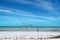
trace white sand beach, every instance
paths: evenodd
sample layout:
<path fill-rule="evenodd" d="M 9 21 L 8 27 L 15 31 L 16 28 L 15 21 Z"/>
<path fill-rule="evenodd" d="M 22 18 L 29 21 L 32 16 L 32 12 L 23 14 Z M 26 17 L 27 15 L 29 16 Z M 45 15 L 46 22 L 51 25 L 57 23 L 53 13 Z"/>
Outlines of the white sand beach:
<path fill-rule="evenodd" d="M 58 36 L 60 35 L 60 32 L 51 32 L 43 31 L 39 32 L 29 31 L 1 31 L 0 34 L 0 40 L 60 40 L 60 38 L 55 38 L 57 39 L 54 38 L 50 39 L 47 37 L 51 37 Z"/>

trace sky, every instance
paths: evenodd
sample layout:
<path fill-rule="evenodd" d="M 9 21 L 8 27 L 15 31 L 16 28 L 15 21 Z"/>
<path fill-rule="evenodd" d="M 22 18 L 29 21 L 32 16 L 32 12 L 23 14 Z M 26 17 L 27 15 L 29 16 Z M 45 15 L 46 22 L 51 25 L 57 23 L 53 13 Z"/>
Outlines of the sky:
<path fill-rule="evenodd" d="M 34 26 L 60 26 L 60 0 L 0 0 L 0 26 L 20 26 L 24 24 L 30 24 Z"/>

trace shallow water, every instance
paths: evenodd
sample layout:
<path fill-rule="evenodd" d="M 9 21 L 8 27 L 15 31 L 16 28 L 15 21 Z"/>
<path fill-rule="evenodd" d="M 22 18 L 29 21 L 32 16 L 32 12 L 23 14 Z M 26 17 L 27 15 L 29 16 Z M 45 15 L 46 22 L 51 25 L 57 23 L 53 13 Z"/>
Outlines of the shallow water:
<path fill-rule="evenodd" d="M 55 31 L 60 32 L 60 27 L 59 29 L 60 26 L 0 26 L 0 31 Z"/>

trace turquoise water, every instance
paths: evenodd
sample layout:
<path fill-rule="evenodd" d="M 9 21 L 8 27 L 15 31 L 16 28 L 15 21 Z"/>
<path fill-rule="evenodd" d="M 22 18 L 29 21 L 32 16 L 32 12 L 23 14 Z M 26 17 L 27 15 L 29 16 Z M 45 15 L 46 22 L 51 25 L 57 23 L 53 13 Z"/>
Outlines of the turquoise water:
<path fill-rule="evenodd" d="M 27 28 L 25 27 L 30 28 L 38 28 L 36 27 L 41 28 L 60 28 L 60 26 L 0 26 L 0 28 Z"/>
<path fill-rule="evenodd" d="M 9 30 L 13 30 L 13 31 L 17 30 L 18 31 L 22 30 L 23 31 L 29 30 L 30 31 L 37 31 L 37 29 L 41 31 L 55 31 L 53 30 L 58 31 L 60 32 L 60 26 L 0 26 L 0 31 Z"/>

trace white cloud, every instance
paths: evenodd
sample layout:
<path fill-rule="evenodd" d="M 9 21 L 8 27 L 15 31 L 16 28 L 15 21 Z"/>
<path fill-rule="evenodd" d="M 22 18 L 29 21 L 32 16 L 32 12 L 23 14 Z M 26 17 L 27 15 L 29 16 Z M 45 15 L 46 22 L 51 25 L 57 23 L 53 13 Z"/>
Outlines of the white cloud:
<path fill-rule="evenodd" d="M 8 19 L 3 22 L 6 22 L 13 21 L 15 19 L 16 22 L 19 22 L 19 20 L 24 20 L 27 22 L 47 22 L 47 21 L 39 19 L 34 18 L 38 16 L 32 16 L 32 13 L 23 11 L 22 10 L 10 9 L 5 7 L 4 9 L 0 9 L 0 12 L 4 12 L 15 15 L 19 16 L 17 15 L 21 16 L 25 16 L 26 18 L 24 19 L 20 18 L 20 19 L 14 17 L 4 16 L 0 16 L 0 18 L 6 19 Z M 27 18 L 28 17 L 32 17 L 31 18 Z M 26 21 L 27 19 L 28 21 Z M 20 21 L 22 22 L 24 21 Z"/>
<path fill-rule="evenodd" d="M 48 17 L 42 16 L 34 15 L 33 13 L 20 10 L 12 9 L 16 11 L 14 12 L 17 12 L 17 15 L 24 16 L 28 17 L 39 18 L 50 20 L 56 20 L 56 18 L 52 17 Z"/>
<path fill-rule="evenodd" d="M 0 9 L 0 13 L 1 12 L 11 13 L 11 11 L 7 10 Z"/>
<path fill-rule="evenodd" d="M 13 19 L 17 20 L 18 18 L 15 17 L 3 16 L 0 15 L 0 18 L 9 20 Z"/>
<path fill-rule="evenodd" d="M 17 23 L 16 22 L 20 23 L 18 22 L 22 23 L 26 23 L 37 22 L 47 22 L 49 21 L 39 19 L 33 18 L 26 18 L 28 17 L 20 18 L 21 19 L 14 17 L 4 16 L 0 16 L 0 18 L 5 19 L 3 20 L 4 24 L 6 22 L 10 23 L 11 22 Z M 24 18 L 25 18 L 25 19 L 24 20 Z M 22 22 L 22 20 L 23 20 L 23 21 Z M 0 23 L 1 23 L 1 22 L 0 21 Z"/>
<path fill-rule="evenodd" d="M 49 2 L 42 0 L 35 0 L 38 2 L 36 3 L 34 2 L 33 4 L 37 6 L 37 8 L 41 8 L 50 12 L 54 13 L 56 15 L 55 11 L 56 13 L 56 8 L 54 6 L 51 2 Z"/>
<path fill-rule="evenodd" d="M 49 1 L 43 0 L 7 0 L 11 2 L 15 2 L 25 4 L 31 5 L 35 7 L 40 8 L 42 7 L 42 9 L 46 10 L 55 14 L 56 16 L 58 14 L 57 11 L 58 13 L 57 9 L 51 1 L 53 0 Z"/>
<path fill-rule="evenodd" d="M 11 1 L 16 2 L 26 4 L 36 5 L 37 7 L 41 7 L 40 6 L 48 10 L 53 10 L 53 8 L 52 4 L 43 0 L 34 0 L 33 2 L 29 0 L 13 0 Z"/>
<path fill-rule="evenodd" d="M 13 9 L 16 13 L 17 11 L 17 15 L 19 15 L 29 17 L 40 18 L 46 19 L 49 20 L 56 20 L 56 18 L 52 17 L 48 17 L 42 16 L 34 15 L 33 13 L 20 10 Z"/>
<path fill-rule="evenodd" d="M 32 18 L 31 21 L 34 22 L 47 22 L 49 21 L 38 19 Z M 30 20 L 30 19 L 29 18 L 29 20 Z"/>
<path fill-rule="evenodd" d="M 7 0 L 5 1 L 16 2 L 26 4 L 31 4 L 31 1 L 27 0 Z"/>
<path fill-rule="evenodd" d="M 40 16 L 34 15 L 26 15 L 30 17 L 41 18 L 49 20 L 57 20 L 55 18 L 51 17 Z"/>
<path fill-rule="evenodd" d="M 57 20 L 53 17 L 48 17 L 35 15 L 33 13 L 20 10 L 15 9 L 11 9 L 10 7 L 10 9 L 5 7 L 4 9 L 0 9 L 0 11 L 8 13 L 19 16 L 31 17 L 32 18 L 37 18 L 42 19 L 40 18 L 47 20 Z"/>

